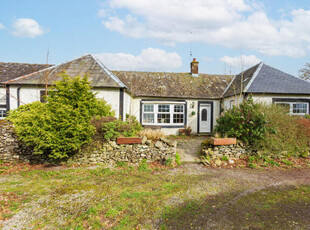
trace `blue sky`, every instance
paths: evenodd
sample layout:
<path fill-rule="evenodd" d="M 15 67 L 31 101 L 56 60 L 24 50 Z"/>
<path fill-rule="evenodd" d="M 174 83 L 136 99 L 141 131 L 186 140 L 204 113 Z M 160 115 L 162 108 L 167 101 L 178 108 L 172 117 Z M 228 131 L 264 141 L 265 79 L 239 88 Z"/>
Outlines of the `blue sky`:
<path fill-rule="evenodd" d="M 267 1 L 227 0 L 208 1 L 204 0 L 180 0 L 176 1 L 160 0 L 111 0 L 107 1 L 91 0 L 55 0 L 51 1 L 35 0 L 0 0 L 0 62 L 12 62 L 45 63 L 47 53 L 49 49 L 49 63 L 58 64 L 88 53 L 95 54 L 111 69 L 184 72 L 189 71 L 190 53 L 200 61 L 200 72 L 224 74 L 237 73 L 261 60 L 272 66 L 294 75 L 309 61 L 310 47 L 310 2 L 305 0 L 288 1 L 272 0 Z"/>

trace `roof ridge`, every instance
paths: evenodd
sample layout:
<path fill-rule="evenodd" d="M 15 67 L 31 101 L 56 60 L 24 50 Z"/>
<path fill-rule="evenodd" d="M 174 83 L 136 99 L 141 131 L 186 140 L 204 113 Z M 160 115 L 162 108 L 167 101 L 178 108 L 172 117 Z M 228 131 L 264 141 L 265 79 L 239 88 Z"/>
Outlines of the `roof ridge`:
<path fill-rule="evenodd" d="M 258 65 L 258 66 L 254 73 L 252 77 L 246 86 L 243 90 L 241 88 L 242 92 L 247 92 L 248 90 L 251 86 L 261 70 L 264 64 L 264 62 L 260 62 Z"/>
<path fill-rule="evenodd" d="M 95 56 L 96 55 L 90 54 L 91 57 L 95 59 L 95 60 L 99 65 L 108 75 L 109 76 L 118 84 L 122 87 L 127 88 L 127 86 L 115 75 L 99 60 L 100 59 Z"/>

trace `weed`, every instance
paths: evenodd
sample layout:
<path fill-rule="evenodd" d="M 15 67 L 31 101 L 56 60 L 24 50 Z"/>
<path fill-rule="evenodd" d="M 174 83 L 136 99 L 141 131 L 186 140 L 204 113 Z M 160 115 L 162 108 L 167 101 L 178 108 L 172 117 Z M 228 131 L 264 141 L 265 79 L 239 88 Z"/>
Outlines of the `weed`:
<path fill-rule="evenodd" d="M 146 163 L 146 159 L 143 159 L 141 163 L 139 164 L 138 171 L 147 172 L 152 170 L 150 169 L 148 164 Z"/>
<path fill-rule="evenodd" d="M 165 160 L 165 165 L 167 166 L 171 166 L 172 164 L 172 159 L 170 156 L 169 158 Z"/>
<path fill-rule="evenodd" d="M 285 164 L 289 166 L 292 166 L 293 164 L 293 162 L 286 159 L 282 159 L 281 161 Z"/>
<path fill-rule="evenodd" d="M 228 161 L 230 159 L 226 156 L 223 156 L 222 159 L 222 161 Z"/>
<path fill-rule="evenodd" d="M 176 154 L 175 159 L 176 164 L 179 165 L 181 164 L 181 160 L 180 162 L 181 158 L 180 156 L 177 152 Z"/>
<path fill-rule="evenodd" d="M 119 161 L 116 163 L 116 167 L 126 167 L 127 165 L 127 163 L 125 162 Z"/>

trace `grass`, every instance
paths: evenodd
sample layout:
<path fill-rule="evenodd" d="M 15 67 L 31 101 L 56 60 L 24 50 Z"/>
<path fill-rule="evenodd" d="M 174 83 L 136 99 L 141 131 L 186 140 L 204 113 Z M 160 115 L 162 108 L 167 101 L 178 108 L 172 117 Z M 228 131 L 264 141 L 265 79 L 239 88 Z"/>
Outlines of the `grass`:
<path fill-rule="evenodd" d="M 99 167 L 93 168 L 82 167 L 74 168 L 28 169 L 0 176 L 0 223 L 10 228 L 13 226 L 22 228 L 47 229 L 150 229 L 158 228 L 167 229 L 178 229 L 178 226 L 188 229 L 202 213 L 212 213 L 220 207 L 224 207 L 235 196 L 247 190 L 267 184 L 259 179 L 249 183 L 255 172 L 238 172 L 245 174 L 247 179 L 233 176 L 229 173 L 220 176 L 221 171 L 212 170 L 201 172 L 202 169 L 187 169 L 185 165 L 174 168 L 156 168 L 143 161 L 138 167 L 135 167 L 120 163 L 113 169 Z M 264 213 L 275 210 L 279 203 L 290 204 L 297 204 L 310 202 L 310 188 L 305 186 L 280 190 L 279 196 L 271 189 L 241 197 L 239 201 L 233 204 L 235 209 L 239 209 L 246 214 L 253 215 L 257 212 Z M 256 226 L 260 226 L 261 220 L 250 219 Z M 232 213 L 225 219 L 236 218 Z M 244 202 L 247 206 L 247 210 L 243 210 Z M 267 224 L 271 224 L 266 217 Z M 204 222 L 199 222 L 202 227 Z M 1 223 L 1 219 L 7 221 Z"/>

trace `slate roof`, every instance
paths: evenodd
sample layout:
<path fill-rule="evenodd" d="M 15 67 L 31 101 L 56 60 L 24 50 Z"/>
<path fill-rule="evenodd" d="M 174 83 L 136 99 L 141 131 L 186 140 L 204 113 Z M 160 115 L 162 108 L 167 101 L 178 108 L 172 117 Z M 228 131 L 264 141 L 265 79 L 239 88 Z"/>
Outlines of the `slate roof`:
<path fill-rule="evenodd" d="M 81 57 L 65 63 L 45 69 L 26 75 L 20 77 L 13 80 L 9 82 L 4 82 L 4 84 L 9 84 L 14 85 L 18 84 L 29 85 L 45 85 L 46 73 L 48 78 L 48 84 L 52 85 L 54 81 L 62 80 L 60 74 L 64 72 L 70 76 L 83 76 L 87 74 L 90 80 L 93 87 L 102 87 L 123 88 L 126 86 L 116 78 L 95 56 L 90 55 L 86 55 Z"/>
<path fill-rule="evenodd" d="M 310 94 L 310 83 L 306 81 L 288 74 L 267 65 L 263 64 L 261 68 L 253 82 L 248 89 L 247 92 L 252 93 L 268 93 L 289 94 Z"/>
<path fill-rule="evenodd" d="M 263 63 L 261 63 L 254 66 L 243 72 L 243 84 L 241 88 L 241 79 L 242 73 L 236 76 L 233 81 L 229 87 L 224 93 L 223 97 L 233 96 L 240 93 L 242 87 L 242 92 L 253 93 L 278 94 L 310 94 L 310 83 L 274 68 L 267 65 Z"/>
<path fill-rule="evenodd" d="M 18 63 L 8 63 L 0 62 L 0 83 L 8 81 L 21 76 L 23 75 L 30 74 L 30 73 L 38 71 L 47 67 L 50 67 L 51 65 L 42 64 L 38 64 Z"/>
<path fill-rule="evenodd" d="M 260 64 L 260 63 L 256 65 L 235 76 L 235 77 L 229 86 L 229 87 L 224 93 L 223 97 L 227 97 L 236 95 L 240 94 L 242 88 L 242 92 L 251 80 L 254 74 L 258 68 Z M 241 84 L 241 81 L 242 82 L 244 83 Z M 241 86 L 242 84 L 242 87 Z"/>
<path fill-rule="evenodd" d="M 222 94 L 232 80 L 233 76 L 227 75 L 219 75 L 201 74 L 197 77 L 193 77 L 190 73 L 176 73 L 154 72 L 126 71 L 112 71 L 128 88 L 134 96 L 143 97 L 155 97 L 178 98 L 200 98 L 204 99 L 220 98 Z"/>

